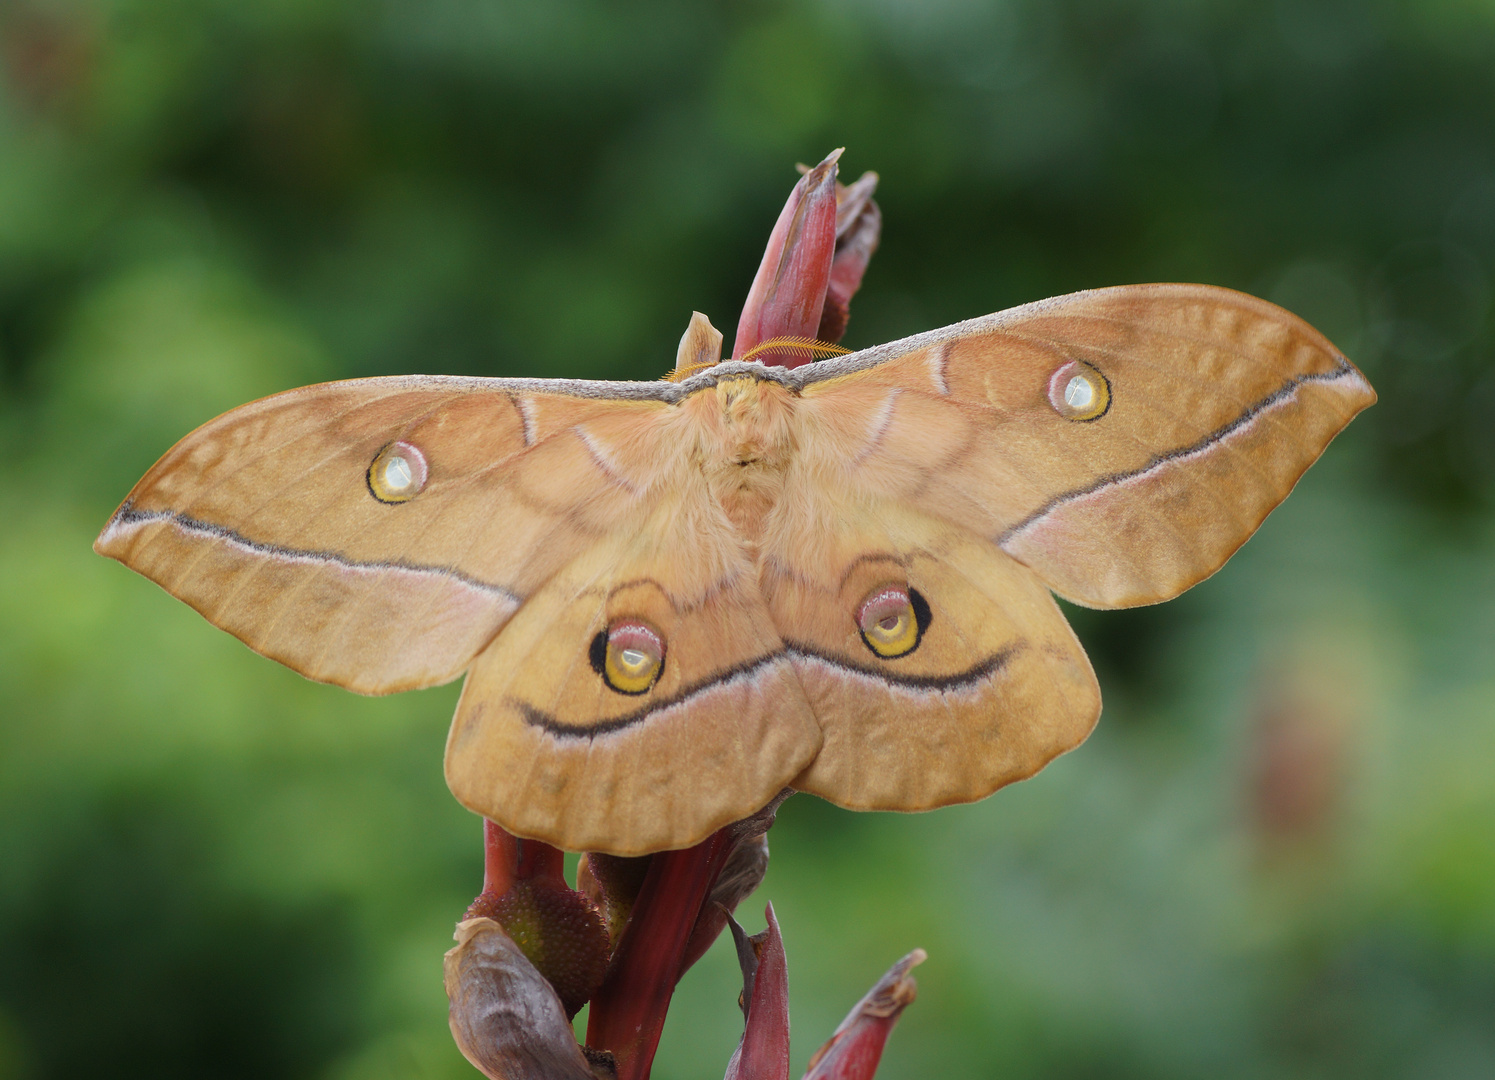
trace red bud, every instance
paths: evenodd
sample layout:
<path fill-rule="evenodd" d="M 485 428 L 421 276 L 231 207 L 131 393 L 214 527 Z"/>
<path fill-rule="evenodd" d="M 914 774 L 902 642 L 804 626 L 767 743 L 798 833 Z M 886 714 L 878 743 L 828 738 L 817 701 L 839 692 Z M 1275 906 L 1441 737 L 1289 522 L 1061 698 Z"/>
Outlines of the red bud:
<path fill-rule="evenodd" d="M 728 1066 L 724 1080 L 788 1080 L 790 1043 L 787 967 L 783 943 L 772 905 L 764 910 L 768 928 L 748 939 L 734 919 L 731 923 L 744 976 L 743 998 L 747 1018 L 744 1034 Z"/>
<path fill-rule="evenodd" d="M 916 982 L 909 974 L 910 969 L 925 960 L 927 955 L 922 949 L 915 949 L 890 968 L 846 1017 L 827 1042 L 811 1059 L 804 1080 L 871 1080 L 878 1066 L 888 1035 L 905 1007 L 915 999 Z"/>
<path fill-rule="evenodd" d="M 837 236 L 834 256 L 822 315 L 816 338 L 827 343 L 837 343 L 844 334 L 849 317 L 849 302 L 859 288 L 866 269 L 880 242 L 881 212 L 871 197 L 879 179 L 876 173 L 866 172 L 851 186 L 838 185 Z"/>
<path fill-rule="evenodd" d="M 836 150 L 798 181 L 775 225 L 740 318 L 732 356 L 737 359 L 760 343 L 780 336 L 813 340 L 820 326 L 836 247 L 836 165 L 843 150 Z M 754 357 L 766 364 L 792 367 L 804 363 L 811 357 L 802 350 L 769 350 Z"/>

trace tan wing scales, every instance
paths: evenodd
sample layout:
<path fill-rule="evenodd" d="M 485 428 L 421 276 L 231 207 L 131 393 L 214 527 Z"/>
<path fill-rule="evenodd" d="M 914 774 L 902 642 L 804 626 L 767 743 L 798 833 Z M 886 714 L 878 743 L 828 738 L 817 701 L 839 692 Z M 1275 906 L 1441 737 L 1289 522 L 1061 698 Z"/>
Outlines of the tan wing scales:
<path fill-rule="evenodd" d="M 1083 741 L 1100 713 L 1099 691 L 1084 652 L 1046 589 L 1028 570 L 979 537 L 893 502 L 861 498 L 837 484 L 835 474 L 806 462 L 791 473 L 786 500 L 776 511 L 766 535 L 761 579 L 775 623 L 793 655 L 795 669 L 826 739 L 820 753 L 793 785 L 849 808 L 915 810 L 980 799 L 1007 783 L 1032 775 L 1052 758 Z M 889 589 L 907 589 L 918 632 L 916 645 L 897 655 L 881 655 L 858 621 L 863 606 Z"/>
<path fill-rule="evenodd" d="M 94 546 L 152 579 L 255 649 L 310 677 L 366 693 L 385 693 L 448 681 L 461 673 L 528 593 L 634 511 L 650 486 L 645 472 L 623 485 L 596 460 L 583 437 L 588 422 L 630 421 L 646 441 L 668 407 L 658 402 L 619 402 L 493 391 L 485 381 L 411 377 L 329 384 L 291 391 L 233 410 L 182 439 L 136 486 Z M 416 448 L 429 466 L 425 485 L 412 499 L 395 504 L 383 502 L 370 489 L 369 468 L 381 451 L 398 440 Z"/>
<path fill-rule="evenodd" d="M 1106 289 L 1060 297 L 914 338 L 900 354 L 897 342 L 839 365 L 859 371 L 836 377 L 837 361 L 803 391 L 829 413 L 879 392 L 897 391 L 895 412 L 909 414 L 914 397 L 949 403 L 947 414 L 966 436 L 957 453 L 947 453 L 952 435 L 925 419 L 929 468 L 918 485 L 899 485 L 913 506 L 995 540 L 1063 596 L 1099 608 L 1164 601 L 1217 570 L 1282 499 L 1329 442 L 1375 395 L 1362 376 L 1318 331 L 1282 308 L 1230 290 L 1194 285 L 1152 285 Z M 1054 377 L 1065 371 L 1096 374 L 1094 391 L 1108 395 L 1109 405 L 1096 416 L 1066 416 Z M 886 492 L 890 473 L 881 462 L 871 458 L 852 483 L 867 491 Z"/>
<path fill-rule="evenodd" d="M 448 743 L 446 778 L 460 801 L 521 836 L 538 836 L 568 849 L 631 854 L 695 844 L 717 828 L 760 809 L 814 757 L 822 738 L 761 598 L 750 562 L 697 476 L 677 484 L 654 512 L 596 545 L 533 595 L 471 668 Z M 655 632 L 664 645 L 662 670 L 648 690 L 630 694 L 611 688 L 598 658 L 600 640 L 613 626 L 640 622 Z"/>

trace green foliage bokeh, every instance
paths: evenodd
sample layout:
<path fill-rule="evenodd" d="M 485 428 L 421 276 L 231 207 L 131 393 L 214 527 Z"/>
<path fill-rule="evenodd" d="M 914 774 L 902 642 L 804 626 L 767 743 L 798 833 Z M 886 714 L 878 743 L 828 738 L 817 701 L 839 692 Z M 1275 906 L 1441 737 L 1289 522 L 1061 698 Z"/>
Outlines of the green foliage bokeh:
<path fill-rule="evenodd" d="M 447 1036 L 439 958 L 480 877 L 479 824 L 444 791 L 439 760 L 456 687 L 373 701 L 309 683 L 257 656 L 89 546 L 116 503 L 159 454 L 201 421 L 254 397 L 312 381 L 401 371 L 653 379 L 666 370 L 693 307 L 730 332 L 795 163 L 846 145 L 845 172 L 879 171 L 885 242 L 853 307 L 847 344 L 861 347 L 1074 288 L 1147 280 L 1202 280 L 1266 295 L 1314 321 L 1366 370 L 1382 395 L 1224 572 L 1171 605 L 1134 612 L 1072 612 L 1107 692 L 1106 716 L 1088 745 L 986 803 L 914 817 L 848 814 L 801 795 L 781 812 L 768 881 L 743 914 L 772 898 L 788 939 L 797 1069 L 884 966 L 917 944 L 931 954 L 882 1076 L 1483 1078 L 1495 1074 L 1495 369 L 1489 306 L 1495 262 L 1495 9 L 1478 0 L 810 0 L 724 4 L 679 0 L 12 0 L 0 6 L 0 706 L 0 1080 L 101 1076 L 388 1078 L 473 1076 Z M 735 962 L 721 945 L 686 979 L 654 1071 L 661 1080 L 719 1076 L 739 1032 Z"/>

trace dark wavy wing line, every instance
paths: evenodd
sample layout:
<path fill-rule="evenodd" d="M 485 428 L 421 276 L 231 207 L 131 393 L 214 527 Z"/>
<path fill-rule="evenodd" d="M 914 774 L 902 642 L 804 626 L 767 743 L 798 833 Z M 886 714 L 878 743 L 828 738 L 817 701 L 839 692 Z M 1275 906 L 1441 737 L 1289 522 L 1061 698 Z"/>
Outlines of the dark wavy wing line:
<path fill-rule="evenodd" d="M 907 689 L 945 692 L 963 689 L 981 682 L 1003 669 L 1024 648 L 1024 643 L 1017 642 L 982 659 L 961 671 L 946 675 L 906 675 L 858 664 L 841 657 L 820 652 L 800 643 L 790 643 L 789 653 L 797 659 L 814 660 L 836 669 L 872 679 L 890 686 Z"/>
<path fill-rule="evenodd" d="M 1009 646 L 959 672 L 944 676 L 898 674 L 868 667 L 817 651 L 799 643 L 789 643 L 783 648 L 724 670 L 694 684 L 667 698 L 647 704 L 625 715 L 587 725 L 563 724 L 552 715 L 524 701 L 510 698 L 510 703 L 528 724 L 559 738 L 588 738 L 620 731 L 644 722 L 653 714 L 679 706 L 708 691 L 751 676 L 758 671 L 782 660 L 812 660 L 849 673 L 875 680 L 894 687 L 935 692 L 953 691 L 977 684 L 1003 669 L 1023 647 L 1021 643 Z"/>
<path fill-rule="evenodd" d="M 1341 357 L 1334 371 L 1294 376 L 1275 391 L 1247 407 L 1240 415 L 1193 443 L 1153 457 L 1142 467 L 1101 477 L 1086 485 L 1057 495 L 1023 519 L 1000 534 L 996 542 L 1004 546 L 1009 540 L 1064 504 L 1118 484 L 1144 476 L 1171 463 L 1206 451 L 1252 423 L 1264 412 L 1293 397 L 1302 384 L 1317 382 L 1331 383 L 1347 377 L 1359 378 L 1358 372 Z"/>
<path fill-rule="evenodd" d="M 253 540 L 228 527 L 194 518 L 184 513 L 171 511 L 137 511 L 126 505 L 114 517 L 106 530 L 106 535 L 115 529 L 167 521 L 181 531 L 226 542 L 249 552 L 287 560 L 337 566 L 348 570 L 373 572 L 393 570 L 444 577 L 516 604 L 523 602 L 523 597 L 502 586 L 474 578 L 452 567 L 415 563 L 403 560 L 368 561 L 352 559 L 337 552 L 296 548 Z"/>
<path fill-rule="evenodd" d="M 616 732 L 641 723 L 653 714 L 679 705 L 705 692 L 751 676 L 760 670 L 784 659 L 788 654 L 786 649 L 779 649 L 756 658 L 733 666 L 688 686 L 673 695 L 644 705 L 630 713 L 588 725 L 574 725 L 561 723 L 552 715 L 522 700 L 510 699 L 510 704 L 519 711 L 526 723 L 560 738 L 585 738 Z"/>

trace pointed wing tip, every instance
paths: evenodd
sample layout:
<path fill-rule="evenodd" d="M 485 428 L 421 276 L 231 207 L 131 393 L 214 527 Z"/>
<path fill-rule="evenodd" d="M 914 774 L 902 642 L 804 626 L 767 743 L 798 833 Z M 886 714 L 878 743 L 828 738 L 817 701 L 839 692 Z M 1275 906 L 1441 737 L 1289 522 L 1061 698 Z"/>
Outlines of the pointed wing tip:
<path fill-rule="evenodd" d="M 130 504 L 126 502 L 111 517 L 93 542 L 92 548 L 95 553 L 128 565 L 123 538 L 129 525 L 123 521 Z"/>
<path fill-rule="evenodd" d="M 1323 391 L 1327 391 L 1338 404 L 1330 407 L 1339 412 L 1339 421 L 1323 432 L 1323 439 L 1305 469 L 1320 457 L 1328 446 L 1361 412 L 1377 403 L 1378 395 L 1363 372 L 1344 355 L 1335 350 L 1331 354 L 1335 362 L 1335 369 L 1322 375 L 1299 376 L 1302 381 L 1316 384 Z"/>
<path fill-rule="evenodd" d="M 1346 358 L 1341 355 L 1340 359 L 1347 368 L 1351 376 L 1346 381 L 1346 392 L 1355 401 L 1355 414 L 1377 403 L 1378 395 L 1362 371 Z"/>

